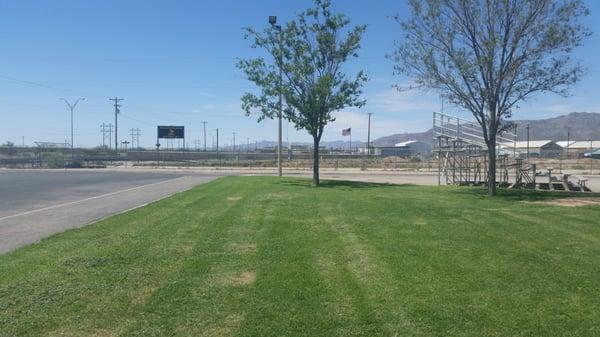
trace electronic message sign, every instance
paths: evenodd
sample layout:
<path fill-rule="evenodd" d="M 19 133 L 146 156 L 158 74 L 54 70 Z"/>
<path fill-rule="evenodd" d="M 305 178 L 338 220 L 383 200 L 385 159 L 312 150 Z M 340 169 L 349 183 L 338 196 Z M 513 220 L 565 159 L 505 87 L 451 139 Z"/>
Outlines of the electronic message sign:
<path fill-rule="evenodd" d="M 184 126 L 158 126 L 157 129 L 157 138 L 160 139 L 184 139 Z"/>

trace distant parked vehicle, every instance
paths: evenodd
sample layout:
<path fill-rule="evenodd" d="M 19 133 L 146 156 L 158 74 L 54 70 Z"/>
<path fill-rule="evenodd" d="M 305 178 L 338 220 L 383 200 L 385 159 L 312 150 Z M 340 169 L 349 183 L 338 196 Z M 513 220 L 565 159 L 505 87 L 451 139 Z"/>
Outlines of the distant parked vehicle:
<path fill-rule="evenodd" d="M 591 157 L 595 159 L 600 159 L 600 149 L 599 149 L 592 152 L 588 152 L 584 154 L 584 157 L 589 158 Z"/>

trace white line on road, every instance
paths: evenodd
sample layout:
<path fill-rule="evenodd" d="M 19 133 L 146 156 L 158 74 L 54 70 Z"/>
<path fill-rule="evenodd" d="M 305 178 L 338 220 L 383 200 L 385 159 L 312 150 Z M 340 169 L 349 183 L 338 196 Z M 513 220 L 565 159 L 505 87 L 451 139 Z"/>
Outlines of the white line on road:
<path fill-rule="evenodd" d="M 185 178 L 188 176 L 180 177 L 158 182 L 135 187 L 112 192 L 97 196 L 87 198 L 79 200 L 56 205 L 46 207 L 38 209 L 28 211 L 16 214 L 0 217 L 0 221 L 8 219 L 50 210 L 62 207 L 69 206 L 88 201 L 102 198 L 114 195 L 131 191 L 143 188 L 157 185 Z"/>

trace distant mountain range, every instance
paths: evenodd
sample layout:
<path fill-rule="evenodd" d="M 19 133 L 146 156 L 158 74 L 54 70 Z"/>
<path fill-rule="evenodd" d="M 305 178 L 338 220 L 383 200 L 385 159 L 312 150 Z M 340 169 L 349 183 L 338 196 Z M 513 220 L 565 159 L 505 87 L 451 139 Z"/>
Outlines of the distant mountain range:
<path fill-rule="evenodd" d="M 519 140 L 526 140 L 526 126 L 530 124 L 530 140 L 547 140 L 560 141 L 567 140 L 567 134 L 570 129 L 570 140 L 588 140 L 591 138 L 595 140 L 600 140 L 600 113 L 592 112 L 573 112 L 566 115 L 546 119 L 532 120 L 517 120 L 513 121 L 517 126 L 517 131 Z M 426 130 L 428 131 L 417 133 L 405 133 L 395 134 L 379 138 L 372 141 L 373 146 L 393 146 L 398 143 L 413 140 L 421 141 L 431 144 L 433 140 L 433 129 Z M 323 141 L 320 146 L 327 148 L 349 148 L 351 144 L 347 141 Z M 257 144 L 259 148 L 272 147 L 276 147 L 278 143 L 270 141 L 262 141 Z M 367 142 L 356 141 L 351 143 L 353 148 L 358 147 L 364 147 Z M 298 143 L 294 142 L 293 145 L 309 146 L 313 143 Z M 239 144 L 238 148 L 245 148 L 245 144 Z M 251 149 L 256 145 L 250 144 Z M 284 148 L 288 144 L 284 142 Z"/>
<path fill-rule="evenodd" d="M 517 131 L 519 140 L 525 140 L 527 132 L 526 127 L 529 123 L 530 129 L 530 140 L 551 140 L 558 141 L 567 140 L 567 134 L 570 129 L 570 140 L 590 140 L 588 139 L 600 140 L 600 113 L 590 112 L 573 112 L 566 115 L 546 119 L 532 120 L 519 120 L 513 121 L 517 126 Z M 431 144 L 433 140 L 433 130 L 431 129 L 420 133 L 406 133 L 396 134 L 379 138 L 373 141 L 374 146 L 392 146 L 397 143 L 412 140 L 422 141 Z"/>
<path fill-rule="evenodd" d="M 408 141 L 415 140 L 425 142 L 431 144 L 433 140 L 433 129 L 428 130 L 420 133 L 406 133 L 396 134 L 388 136 L 383 137 L 373 140 L 373 146 L 377 147 L 388 146 L 393 146 L 398 143 Z"/>
<path fill-rule="evenodd" d="M 517 125 L 517 132 L 520 140 L 525 140 L 527 132 L 526 129 L 528 123 L 530 126 L 530 139 L 541 140 L 552 140 L 556 141 L 567 140 L 567 135 L 570 129 L 570 140 L 600 140 L 600 113 L 576 112 L 570 114 L 542 120 L 524 120 L 514 121 Z"/>
<path fill-rule="evenodd" d="M 349 148 L 364 147 L 367 142 L 355 141 L 350 142 L 348 141 L 322 141 L 320 145 L 321 147 L 338 149 L 343 148 Z M 276 147 L 278 142 L 268 141 L 261 141 L 255 145 L 261 148 Z M 297 146 L 312 146 L 312 143 L 304 142 L 292 142 L 292 145 Z M 284 148 L 288 146 L 288 145 L 284 140 L 283 145 Z M 239 148 L 245 148 L 245 144 L 241 144 Z M 251 148 L 254 148 L 255 144 L 249 144 Z"/>

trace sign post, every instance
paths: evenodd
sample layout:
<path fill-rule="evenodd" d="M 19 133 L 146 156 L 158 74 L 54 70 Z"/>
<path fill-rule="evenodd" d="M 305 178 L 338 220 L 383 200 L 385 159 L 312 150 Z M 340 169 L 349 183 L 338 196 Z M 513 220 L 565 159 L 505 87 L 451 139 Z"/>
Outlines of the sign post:
<path fill-rule="evenodd" d="M 157 141 L 156 145 L 157 151 L 157 165 L 159 165 L 160 157 L 159 151 L 160 145 L 160 139 L 165 139 L 169 140 L 176 139 L 182 139 L 185 147 L 185 126 L 157 126 Z"/>

